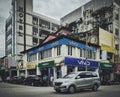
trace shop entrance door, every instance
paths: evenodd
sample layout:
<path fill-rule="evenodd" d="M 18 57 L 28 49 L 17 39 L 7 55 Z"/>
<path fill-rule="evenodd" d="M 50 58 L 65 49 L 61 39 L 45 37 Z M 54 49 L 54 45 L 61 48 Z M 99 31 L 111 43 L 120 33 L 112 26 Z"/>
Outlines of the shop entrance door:
<path fill-rule="evenodd" d="M 50 85 L 51 81 L 51 77 L 55 76 L 53 74 L 53 68 L 51 67 L 44 67 L 46 68 L 41 68 L 41 73 L 43 80 L 44 83 L 42 84 L 46 85 Z"/>

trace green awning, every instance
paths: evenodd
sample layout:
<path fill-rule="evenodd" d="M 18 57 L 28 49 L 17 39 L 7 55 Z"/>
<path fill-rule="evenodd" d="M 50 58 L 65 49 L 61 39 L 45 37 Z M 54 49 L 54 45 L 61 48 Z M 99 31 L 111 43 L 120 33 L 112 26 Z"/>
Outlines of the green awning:
<path fill-rule="evenodd" d="M 46 62 L 38 63 L 38 67 L 51 67 L 55 66 L 55 65 L 54 61 L 48 61 Z"/>

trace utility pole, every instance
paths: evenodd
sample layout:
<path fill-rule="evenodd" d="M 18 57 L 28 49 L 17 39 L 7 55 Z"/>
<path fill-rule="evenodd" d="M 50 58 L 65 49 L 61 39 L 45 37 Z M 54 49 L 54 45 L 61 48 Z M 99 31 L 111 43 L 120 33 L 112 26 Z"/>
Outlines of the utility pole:
<path fill-rule="evenodd" d="M 86 57 L 85 61 L 86 61 L 85 67 L 85 71 L 89 70 L 88 69 L 87 63 L 88 51 L 88 32 L 86 32 L 86 37 L 85 35 L 86 39 L 86 45 L 85 54 L 85 59 Z"/>

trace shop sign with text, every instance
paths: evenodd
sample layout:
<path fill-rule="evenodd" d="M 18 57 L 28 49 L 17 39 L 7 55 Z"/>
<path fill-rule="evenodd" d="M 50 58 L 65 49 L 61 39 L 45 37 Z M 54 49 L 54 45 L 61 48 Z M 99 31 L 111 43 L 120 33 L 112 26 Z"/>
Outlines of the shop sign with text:
<path fill-rule="evenodd" d="M 92 68 L 97 68 L 99 64 L 99 62 L 91 60 L 79 58 L 75 58 L 65 57 L 65 62 L 64 60 L 66 66 L 67 65 L 76 66 L 85 67 L 86 65 Z"/>
<path fill-rule="evenodd" d="M 100 63 L 100 69 L 114 69 L 114 64 L 112 63 Z"/>
<path fill-rule="evenodd" d="M 36 63 L 34 62 L 30 62 L 32 63 L 29 63 L 26 65 L 27 69 L 35 69 L 36 67 Z"/>
<path fill-rule="evenodd" d="M 55 65 L 54 61 L 46 61 L 48 62 L 43 62 L 38 64 L 38 67 L 51 67 L 55 66 Z"/>

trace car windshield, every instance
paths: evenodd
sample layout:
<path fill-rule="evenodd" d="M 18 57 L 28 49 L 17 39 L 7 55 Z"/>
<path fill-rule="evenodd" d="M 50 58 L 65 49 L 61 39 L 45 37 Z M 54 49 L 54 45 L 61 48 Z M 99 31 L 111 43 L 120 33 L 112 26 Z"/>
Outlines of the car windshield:
<path fill-rule="evenodd" d="M 71 78 L 75 77 L 76 74 L 75 73 L 71 73 L 66 75 L 62 78 Z"/>

